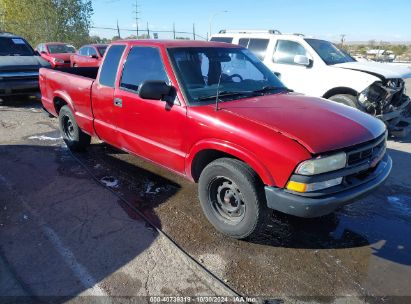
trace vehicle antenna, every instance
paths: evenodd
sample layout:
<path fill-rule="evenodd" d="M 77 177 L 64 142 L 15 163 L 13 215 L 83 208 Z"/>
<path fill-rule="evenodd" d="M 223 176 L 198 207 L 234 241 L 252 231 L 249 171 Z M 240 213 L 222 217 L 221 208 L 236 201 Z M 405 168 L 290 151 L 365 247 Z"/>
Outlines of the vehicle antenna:
<path fill-rule="evenodd" d="M 219 91 L 222 75 L 222 70 L 219 77 L 219 79 L 217 87 L 216 98 L 215 107 L 215 111 L 218 111 L 219 95 Z"/>

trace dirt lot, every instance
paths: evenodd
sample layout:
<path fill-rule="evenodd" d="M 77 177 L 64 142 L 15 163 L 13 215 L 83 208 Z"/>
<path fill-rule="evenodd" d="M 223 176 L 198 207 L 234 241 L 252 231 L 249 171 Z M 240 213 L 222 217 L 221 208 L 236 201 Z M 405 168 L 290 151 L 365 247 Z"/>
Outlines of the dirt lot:
<path fill-rule="evenodd" d="M 10 296 L 65 296 L 73 302 L 87 295 L 117 296 L 176 295 L 182 296 L 239 294 L 289 302 L 309 301 L 325 303 L 342 302 L 409 303 L 411 292 L 411 135 L 401 140 L 389 140 L 389 152 L 394 161 L 394 167 L 387 183 L 369 196 L 330 215 L 317 219 L 303 220 L 274 213 L 264 235 L 248 242 L 229 239 L 214 231 L 202 214 L 197 197 L 196 185 L 157 167 L 96 141 L 85 154 L 73 154 L 67 150 L 58 133 L 56 120 L 42 114 L 38 102 L 22 100 L 0 106 L 0 294 Z"/>

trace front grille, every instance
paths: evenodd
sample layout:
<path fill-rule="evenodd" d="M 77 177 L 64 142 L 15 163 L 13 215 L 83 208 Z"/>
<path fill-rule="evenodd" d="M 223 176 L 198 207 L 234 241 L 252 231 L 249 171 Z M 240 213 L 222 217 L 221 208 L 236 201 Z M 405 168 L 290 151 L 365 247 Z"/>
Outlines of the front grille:
<path fill-rule="evenodd" d="M 69 60 L 64 61 L 65 64 L 70 64 L 72 62 Z"/>
<path fill-rule="evenodd" d="M 352 166 L 360 164 L 365 162 L 369 162 L 371 163 L 373 159 L 381 155 L 385 149 L 386 145 L 386 141 L 385 134 L 374 140 L 360 145 L 354 148 L 347 152 L 347 165 Z"/>

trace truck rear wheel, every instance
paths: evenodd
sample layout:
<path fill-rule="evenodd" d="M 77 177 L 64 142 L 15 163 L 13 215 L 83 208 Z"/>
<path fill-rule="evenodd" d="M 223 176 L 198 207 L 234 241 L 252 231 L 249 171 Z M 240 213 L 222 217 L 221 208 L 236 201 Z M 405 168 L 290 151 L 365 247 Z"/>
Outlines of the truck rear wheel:
<path fill-rule="evenodd" d="M 84 151 L 91 141 L 91 137 L 87 134 L 82 131 L 78 126 L 75 120 L 74 116 L 72 112 L 68 106 L 64 106 L 60 109 L 59 116 L 59 125 L 61 134 L 63 139 L 69 148 L 70 149 L 76 151 Z"/>
<path fill-rule="evenodd" d="M 219 231 L 233 238 L 242 239 L 256 235 L 263 225 L 268 214 L 268 209 L 266 206 L 263 186 L 260 181 L 257 175 L 248 165 L 237 159 L 223 158 L 214 161 L 207 165 L 200 175 L 199 184 L 199 197 L 202 208 L 209 222 Z"/>
<path fill-rule="evenodd" d="M 348 94 L 339 94 L 329 97 L 329 100 L 335 101 L 335 102 L 347 105 L 348 106 L 358 109 L 357 103 L 356 101 L 356 97 L 352 95 Z"/>

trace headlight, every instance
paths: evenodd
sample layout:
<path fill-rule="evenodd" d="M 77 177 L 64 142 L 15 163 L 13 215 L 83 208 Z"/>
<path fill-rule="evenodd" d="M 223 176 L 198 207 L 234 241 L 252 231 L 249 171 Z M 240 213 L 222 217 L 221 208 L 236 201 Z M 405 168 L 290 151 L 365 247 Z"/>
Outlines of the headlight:
<path fill-rule="evenodd" d="M 54 58 L 54 63 L 64 63 L 64 60 L 56 58 Z"/>
<path fill-rule="evenodd" d="M 297 168 L 295 172 L 302 175 L 315 175 L 344 168 L 346 164 L 346 154 L 343 152 L 340 153 L 320 158 L 313 159 L 302 162 Z"/>
<path fill-rule="evenodd" d="M 369 87 L 367 88 L 359 94 L 358 99 L 359 102 L 361 103 L 365 103 L 368 99 Z"/>
<path fill-rule="evenodd" d="M 297 192 L 302 192 L 300 193 L 316 191 L 332 187 L 338 185 L 342 183 L 342 177 L 338 177 L 340 178 L 337 178 L 321 182 L 309 183 L 309 184 L 292 181 L 289 181 L 286 186 L 287 189 L 290 190 Z"/>

